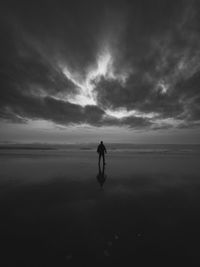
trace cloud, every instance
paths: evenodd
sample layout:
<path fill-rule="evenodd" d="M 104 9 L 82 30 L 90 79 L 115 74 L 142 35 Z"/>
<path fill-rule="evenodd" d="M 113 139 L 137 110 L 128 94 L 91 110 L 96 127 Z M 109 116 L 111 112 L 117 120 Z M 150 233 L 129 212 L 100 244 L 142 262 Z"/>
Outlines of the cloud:
<path fill-rule="evenodd" d="M 104 118 L 103 123 L 104 125 L 109 126 L 129 126 L 127 127 L 137 129 L 140 128 L 147 128 L 153 125 L 150 119 L 146 118 L 139 117 L 132 115 L 131 116 L 127 116 L 122 118 L 121 119 L 110 116 Z"/>
<path fill-rule="evenodd" d="M 16 121 L 16 113 L 18 118 L 22 118 L 41 119 L 48 120 L 52 121 L 56 123 L 65 125 L 77 123 L 86 123 L 94 125 L 98 124 L 99 120 L 100 120 L 103 113 L 104 112 L 95 106 L 87 106 L 84 108 L 78 105 L 72 104 L 68 102 L 57 100 L 51 97 L 47 97 L 41 98 L 25 96 L 20 96 L 17 101 L 14 102 L 9 106 L 3 109 L 1 109 L 1 113 L 8 114 L 10 116 L 6 118 L 12 119 L 12 121 Z M 6 119 L 5 114 L 4 117 Z"/>
<path fill-rule="evenodd" d="M 152 6 L 148 9 L 148 14 L 142 9 L 143 19 L 137 21 L 140 26 L 137 30 L 133 27 L 133 31 L 138 31 L 133 37 L 129 34 L 129 41 L 125 42 L 126 47 L 124 59 L 133 70 L 124 84 L 119 83 L 116 79 L 105 79 L 103 76 L 96 84 L 96 89 L 98 103 L 101 107 L 115 109 L 120 108 L 133 109 L 145 113 L 154 112 L 159 114 L 160 119 L 170 118 L 186 120 L 199 120 L 199 111 L 198 104 L 195 104 L 195 99 L 199 97 L 199 82 L 200 66 L 199 62 L 200 56 L 200 38 L 198 26 L 199 18 L 198 12 L 195 10 L 196 4 L 194 0 L 190 6 L 183 1 L 179 3 L 168 5 L 165 1 L 161 1 L 161 4 L 156 5 L 152 15 Z M 160 18 L 157 9 L 165 7 L 167 5 L 166 17 Z M 149 32 L 147 32 L 143 29 L 144 24 Z M 146 22 L 149 18 L 150 24 Z"/>
<path fill-rule="evenodd" d="M 200 6 L 198 1 L 186 1 L 182 0 L 172 1 L 163 0 L 143 1 L 84 1 L 80 2 L 72 1 L 44 1 L 40 3 L 36 1 L 18 1 L 15 5 L 9 1 L 1 2 L 1 19 L 0 28 L 1 32 L 0 59 L 0 118 L 17 122 L 25 123 L 27 119 L 43 119 L 51 121 L 57 124 L 87 124 L 97 126 L 117 125 L 122 127 L 158 129 L 162 128 L 197 125 L 200 118 L 199 102 L 200 96 L 200 35 L 199 31 L 200 19 Z M 120 110 L 126 110 L 121 118 L 109 115 Z M 165 124 L 166 119 L 179 123 Z"/>

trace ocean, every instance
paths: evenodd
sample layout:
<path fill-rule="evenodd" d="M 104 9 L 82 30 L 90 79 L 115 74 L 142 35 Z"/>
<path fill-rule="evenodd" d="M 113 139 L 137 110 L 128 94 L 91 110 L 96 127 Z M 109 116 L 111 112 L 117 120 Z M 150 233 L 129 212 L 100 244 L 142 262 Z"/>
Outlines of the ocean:
<path fill-rule="evenodd" d="M 145 266 L 149 265 L 158 266 L 180 266 L 184 264 L 197 267 L 200 263 L 199 257 L 200 219 L 200 145 L 161 145 L 107 144 L 106 165 L 98 165 L 98 156 L 96 152 L 96 144 L 59 145 L 55 144 L 1 144 L 0 149 L 0 236 L 2 251 L 2 255 L 0 259 L 1 266 L 123 266 Z"/>

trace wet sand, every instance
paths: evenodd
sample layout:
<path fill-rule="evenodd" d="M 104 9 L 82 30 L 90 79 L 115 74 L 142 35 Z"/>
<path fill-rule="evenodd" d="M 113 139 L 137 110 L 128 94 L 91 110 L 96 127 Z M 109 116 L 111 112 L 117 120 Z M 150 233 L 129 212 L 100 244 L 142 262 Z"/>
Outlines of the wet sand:
<path fill-rule="evenodd" d="M 0 227 L 1 253 L 0 262 L 1 266 L 95 266 L 183 266 L 199 266 L 200 262 L 199 252 L 200 228 L 200 180 L 199 153 L 134 153 L 130 151 L 111 151 L 107 156 L 107 164 L 104 171 L 98 167 L 96 153 L 92 150 L 57 151 L 51 150 L 5 150 L 0 152 L 0 210 L 1 214 Z"/>

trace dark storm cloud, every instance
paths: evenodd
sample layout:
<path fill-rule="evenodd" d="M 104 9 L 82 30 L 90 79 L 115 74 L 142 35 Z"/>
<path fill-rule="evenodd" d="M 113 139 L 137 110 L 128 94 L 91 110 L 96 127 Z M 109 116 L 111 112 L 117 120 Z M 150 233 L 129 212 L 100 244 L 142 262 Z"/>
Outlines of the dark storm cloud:
<path fill-rule="evenodd" d="M 40 98 L 32 96 L 18 95 L 18 99 L 13 100 L 10 104 L 10 106 L 0 109 L 0 113 L 4 119 L 8 119 L 14 122 L 20 122 L 21 118 L 42 119 L 55 122 L 55 123 L 60 124 L 66 125 L 76 123 L 83 123 L 95 125 L 98 125 L 101 120 L 102 116 L 104 113 L 102 110 L 95 106 L 88 106 L 84 107 L 60 100 L 55 99 L 51 97 L 46 97 Z"/>
<path fill-rule="evenodd" d="M 172 93 L 162 94 L 158 91 L 154 90 L 157 86 L 155 82 L 144 81 L 139 75 L 135 77 L 130 77 L 124 86 L 119 83 L 120 82 L 110 80 L 110 81 L 103 79 L 99 82 L 96 88 L 97 92 L 98 92 L 97 97 L 100 106 L 105 108 L 107 107 L 116 109 L 117 107 L 123 108 L 125 107 L 129 110 L 134 109 L 143 112 L 147 114 L 151 112 L 158 113 L 160 118 L 175 117 L 179 116 L 184 110 L 184 106 L 179 102 L 179 98 Z"/>
<path fill-rule="evenodd" d="M 26 95 L 16 91 L 16 95 L 11 97 L 9 100 L 9 105 L 0 108 L 0 112 L 1 118 L 5 120 L 9 120 L 13 122 L 22 123 L 26 122 L 27 118 L 36 119 L 41 119 L 54 122 L 57 124 L 61 124 L 65 125 L 72 124 L 89 124 L 94 126 L 109 125 L 127 125 L 136 128 L 140 127 L 149 126 L 150 122 L 146 119 L 134 117 L 127 117 L 120 120 L 112 117 L 106 116 L 103 110 L 96 106 L 88 105 L 84 107 L 64 101 L 49 97 L 38 98 L 31 95 Z"/>
<path fill-rule="evenodd" d="M 101 16 L 103 7 L 101 3 L 95 3 L 92 1 L 66 1 L 19 1 L 15 3 L 12 1 L 8 1 L 4 6 L 4 12 L 8 13 L 4 17 L 4 21 L 10 20 L 8 23 L 14 25 L 15 43 L 17 40 L 18 44 L 22 41 L 29 42 L 34 48 L 39 45 L 47 57 L 61 57 L 62 59 L 67 61 L 72 68 L 80 70 L 80 69 L 84 70 L 90 62 L 94 60 L 98 43 L 97 34 L 100 29 Z M 8 14 L 9 19 L 6 18 Z M 19 36 L 21 33 L 23 36 Z"/>
<path fill-rule="evenodd" d="M 42 88 L 50 93 L 56 93 L 64 91 L 74 91 L 75 87 L 73 83 L 67 79 L 61 71 L 51 59 L 51 56 L 46 53 L 46 55 L 41 49 L 40 43 L 33 43 L 35 42 L 30 43 L 30 38 L 28 35 L 24 41 L 24 36 L 19 29 L 19 35 L 14 40 L 14 36 L 2 36 L 3 44 L 1 44 L 2 48 L 0 52 L 1 64 L 0 62 L 1 70 L 1 74 L 8 77 L 8 83 L 12 82 L 20 86 L 23 90 L 23 86 L 34 85 L 35 88 Z M 6 95 L 6 89 L 2 88 L 2 89 Z"/>
<path fill-rule="evenodd" d="M 133 70 L 132 74 L 129 76 L 125 84 L 120 83 L 116 80 L 103 78 L 97 83 L 96 88 L 99 105 L 103 107 L 120 108 L 135 109 L 146 113 L 153 112 L 159 113 L 160 118 L 178 118 L 195 120 L 199 120 L 199 109 L 195 99 L 199 97 L 200 93 L 199 89 L 200 85 L 199 74 L 200 76 L 200 63 L 199 65 L 200 54 L 199 13 L 198 15 L 199 6 L 197 2 L 193 1 L 189 3 L 185 1 L 178 1 L 167 3 L 166 1 L 150 1 L 139 7 L 139 18 L 131 17 L 135 22 L 129 25 L 131 30 L 126 32 L 128 35 L 125 43 L 126 47 L 123 51 L 124 55 L 123 60 L 131 66 Z M 185 117 L 186 113 L 191 115 Z M 157 5 L 150 5 L 154 2 Z M 129 34 L 132 30 L 133 35 Z M 162 91 L 166 89 L 166 92 Z"/>
<path fill-rule="evenodd" d="M 200 117 L 199 105 L 200 93 L 200 12 L 200 6 L 199 1 L 136 0 L 132 1 L 16 1 L 16 4 L 11 1 L 1 1 L 0 12 L 0 114 L 1 118 L 18 122 L 23 122 L 27 119 L 46 119 L 59 124 L 80 123 L 86 123 L 97 126 L 106 125 L 126 125 L 132 127 L 161 127 L 153 125 L 155 120 L 143 117 L 127 116 L 122 119 L 106 116 L 105 110 L 123 108 L 127 110 L 135 110 L 144 114 L 156 113 L 156 119 L 163 119 L 170 118 L 182 120 L 186 126 L 190 127 L 191 123 L 196 124 Z M 97 106 L 88 106 L 82 107 L 57 98 L 67 94 L 77 94 L 79 86 L 64 75 L 61 66 L 66 66 L 74 73 L 79 74 L 79 78 L 84 79 L 89 67 L 95 65 L 99 51 L 104 45 L 108 47 L 113 59 L 112 66 L 114 77 L 103 76 L 93 82 L 97 98 Z M 119 79 L 122 75 L 126 76 L 125 81 Z"/>
<path fill-rule="evenodd" d="M 23 117 L 31 118 L 46 119 L 51 120 L 57 123 L 86 123 L 97 124 L 103 112 L 97 107 L 92 107 L 88 106 L 84 108 L 66 102 L 53 99 L 52 96 L 56 95 L 63 92 L 72 93 L 76 93 L 77 89 L 76 85 L 64 75 L 56 61 L 66 62 L 73 71 L 79 71 L 84 72 L 89 62 L 93 62 L 96 55 L 97 45 L 97 41 L 95 37 L 100 17 L 101 4 L 87 4 L 79 2 L 78 6 L 74 1 L 36 1 L 18 1 L 16 4 L 11 1 L 1 2 L 1 40 L 0 55 L 0 112 L 1 118 L 8 119 L 12 119 L 12 121 L 23 121 Z"/>

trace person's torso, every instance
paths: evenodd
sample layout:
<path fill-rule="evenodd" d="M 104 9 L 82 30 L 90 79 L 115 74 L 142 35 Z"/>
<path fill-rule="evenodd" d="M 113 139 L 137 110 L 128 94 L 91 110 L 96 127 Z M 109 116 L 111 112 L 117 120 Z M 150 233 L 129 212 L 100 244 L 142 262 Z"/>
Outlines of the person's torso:
<path fill-rule="evenodd" d="M 105 149 L 104 145 L 99 145 L 98 150 L 100 153 L 104 153 Z"/>

